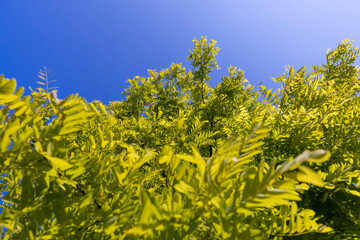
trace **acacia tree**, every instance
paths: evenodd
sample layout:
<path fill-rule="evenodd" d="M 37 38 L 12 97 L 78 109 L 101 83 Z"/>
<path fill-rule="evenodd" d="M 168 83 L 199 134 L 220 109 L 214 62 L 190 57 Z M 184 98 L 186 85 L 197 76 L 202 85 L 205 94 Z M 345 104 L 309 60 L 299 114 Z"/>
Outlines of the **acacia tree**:
<path fill-rule="evenodd" d="M 219 50 L 215 41 L 194 40 L 194 48 L 187 59 L 191 61 L 193 69 L 188 71 L 178 63 L 160 71 L 149 70 L 149 77 L 136 77 L 129 81 L 130 87 L 124 91 L 125 100 L 104 105 L 99 101 L 89 103 L 76 95 L 60 100 L 55 93 L 39 89 L 22 98 L 23 88 L 16 89 L 16 81 L 0 77 L 1 188 L 7 194 L 2 198 L 3 206 L 0 223 L 5 229 L 4 238 L 37 239 L 225 239 L 340 238 L 359 237 L 359 190 L 353 185 L 358 183 L 358 114 L 359 68 L 352 65 L 359 53 L 348 41 L 342 42 L 335 50 L 328 52 L 326 65 L 313 67 L 309 74 L 304 67 L 296 72 L 290 66 L 287 73 L 275 79 L 283 85 L 275 91 L 260 85 L 260 92 L 248 85 L 243 72 L 232 66 L 214 89 L 209 86 L 211 70 L 217 68 L 216 55 Z"/>
<path fill-rule="evenodd" d="M 321 66 L 312 66 L 309 73 L 304 67 L 295 72 L 293 68 L 289 67 L 287 73 L 275 79 L 275 81 L 281 83 L 281 87 L 276 91 L 269 90 L 262 86 L 262 92 L 267 98 L 267 104 L 274 106 L 271 115 L 271 135 L 266 140 L 268 148 L 264 152 L 264 158 L 271 159 L 275 157 L 286 159 L 289 154 L 296 155 L 307 149 L 312 150 L 321 148 L 331 151 L 331 159 L 327 162 L 316 166 L 310 165 L 327 183 L 324 188 L 312 187 L 304 195 L 301 205 L 312 209 L 319 215 L 324 216 L 319 221 L 325 223 L 335 229 L 336 233 L 346 238 L 358 238 L 360 233 L 360 213 L 359 174 L 359 128 L 360 124 L 359 93 L 360 87 L 359 82 L 360 68 L 354 65 L 356 58 L 360 56 L 359 48 L 353 48 L 350 41 L 344 39 L 336 49 L 328 51 L 326 55 L 326 63 Z"/>

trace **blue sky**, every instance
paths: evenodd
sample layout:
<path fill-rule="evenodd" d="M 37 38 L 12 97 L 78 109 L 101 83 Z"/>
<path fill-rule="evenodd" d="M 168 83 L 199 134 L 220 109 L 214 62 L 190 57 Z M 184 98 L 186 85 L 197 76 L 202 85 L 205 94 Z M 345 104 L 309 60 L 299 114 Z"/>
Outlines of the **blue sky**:
<path fill-rule="evenodd" d="M 96 99 L 106 102 L 123 99 L 122 92 L 127 86 L 126 80 L 137 75 L 147 76 L 147 69 L 160 69 L 168 67 L 172 62 L 177 63 L 182 62 L 186 67 L 190 67 L 185 58 L 192 47 L 192 39 L 204 36 L 217 41 L 221 50 L 218 56 L 218 62 L 221 69 L 214 73 L 210 85 L 215 86 L 230 65 L 236 66 L 244 70 L 246 78 L 256 87 L 262 81 L 266 86 L 274 87 L 270 77 L 275 77 L 284 72 L 286 64 L 298 68 L 304 65 L 309 66 L 323 63 L 326 50 L 337 46 L 342 39 L 354 39 L 354 46 L 360 46 L 360 31 L 359 20 L 360 0 L 269 0 L 225 1 L 213 0 L 131 0 L 50 0 L 0 0 L 0 73 L 9 78 L 16 78 L 19 86 L 36 88 L 37 72 L 45 66 L 53 70 L 59 88 L 59 96 L 64 97 L 72 93 L 78 93 L 90 101 Z"/>

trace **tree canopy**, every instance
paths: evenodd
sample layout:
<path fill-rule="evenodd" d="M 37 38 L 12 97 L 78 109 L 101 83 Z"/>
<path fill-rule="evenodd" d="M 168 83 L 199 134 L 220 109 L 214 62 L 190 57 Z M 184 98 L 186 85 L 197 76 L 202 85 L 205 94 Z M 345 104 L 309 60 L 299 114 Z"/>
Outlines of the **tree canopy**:
<path fill-rule="evenodd" d="M 337 48 L 327 51 L 325 64 L 296 70 L 289 66 L 285 73 L 274 79 L 281 86 L 274 90 L 260 84 L 258 90 L 248 83 L 242 70 L 232 66 L 228 68 L 228 74 L 213 88 L 209 85 L 212 70 L 218 67 L 216 56 L 219 50 L 215 41 L 202 38 L 194 41 L 194 47 L 187 58 L 191 62 L 192 70 L 187 70 L 180 64 L 171 64 L 169 68 L 160 71 L 150 70 L 147 77 L 136 77 L 128 81 L 130 86 L 124 92 L 125 100 L 110 102 L 107 106 L 99 101 L 88 102 L 76 94 L 59 100 L 55 91 L 49 92 L 48 79 L 44 71 L 40 77 L 45 79 L 45 89 L 38 88 L 28 96 L 23 96 L 24 88 L 17 88 L 15 80 L 0 76 L 0 157 L 2 204 L 0 219 L 4 239 L 339 239 L 360 238 L 359 141 L 360 112 L 359 92 L 360 68 L 353 65 L 360 52 L 347 40 L 342 41 Z"/>

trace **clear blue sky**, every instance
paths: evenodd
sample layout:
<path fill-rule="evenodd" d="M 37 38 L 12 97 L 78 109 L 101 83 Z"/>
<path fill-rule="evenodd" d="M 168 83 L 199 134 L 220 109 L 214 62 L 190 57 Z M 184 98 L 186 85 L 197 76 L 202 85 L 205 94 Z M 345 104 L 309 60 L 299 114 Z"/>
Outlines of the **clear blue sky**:
<path fill-rule="evenodd" d="M 354 39 L 354 46 L 360 46 L 360 27 L 359 22 L 360 0 L 354 0 L 227 0 L 223 1 L 217 0 L 102 0 L 0 0 L 0 72 L 9 78 L 16 78 L 20 86 L 37 88 L 36 76 L 39 70 L 46 66 L 54 71 L 60 97 L 64 97 L 71 93 L 77 93 L 89 100 L 98 99 L 106 102 L 123 99 L 122 92 L 127 85 L 124 81 L 137 75 L 147 76 L 147 69 L 162 69 L 173 63 L 183 62 L 188 68 L 185 58 L 192 47 L 192 39 L 206 36 L 217 41 L 220 49 L 218 60 L 221 69 L 213 74 L 212 87 L 217 83 L 230 65 L 234 65 L 244 70 L 246 78 L 255 86 L 262 82 L 272 88 L 271 78 L 283 73 L 286 65 L 291 65 L 298 68 L 304 65 L 309 66 L 323 63 L 326 50 L 337 46 L 342 39 Z"/>

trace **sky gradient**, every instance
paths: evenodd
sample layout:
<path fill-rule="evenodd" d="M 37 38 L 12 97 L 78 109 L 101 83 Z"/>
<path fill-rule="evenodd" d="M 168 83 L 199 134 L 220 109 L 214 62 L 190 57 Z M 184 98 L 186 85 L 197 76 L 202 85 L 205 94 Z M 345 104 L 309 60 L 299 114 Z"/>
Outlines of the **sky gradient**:
<path fill-rule="evenodd" d="M 227 74 L 227 69 L 230 65 L 239 67 L 245 71 L 245 75 L 252 85 L 257 86 L 260 82 L 269 87 L 273 87 L 272 78 L 284 72 L 287 64 L 295 67 L 319 65 L 324 62 L 326 50 L 337 46 L 342 39 L 354 39 L 354 46 L 360 46 L 360 30 L 359 19 L 360 1 L 356 0 L 256 0 L 252 1 L 178 0 L 167 1 L 151 0 L 136 1 L 116 0 L 30 0 L 0 0 L 0 74 L 4 74 L 6 78 L 16 78 L 19 86 L 24 86 L 29 94 L 28 87 L 36 88 L 37 74 L 44 66 L 53 70 L 61 99 L 72 93 L 78 93 L 89 101 L 96 99 L 106 102 L 124 99 L 121 92 L 128 86 L 126 80 L 135 76 L 147 76 L 147 69 L 160 69 L 168 67 L 172 63 L 182 62 L 186 67 L 191 67 L 185 58 L 192 47 L 192 39 L 204 36 L 217 41 L 217 46 L 221 48 L 217 59 L 221 69 L 212 74 L 211 86 L 215 86 L 222 76 Z"/>

